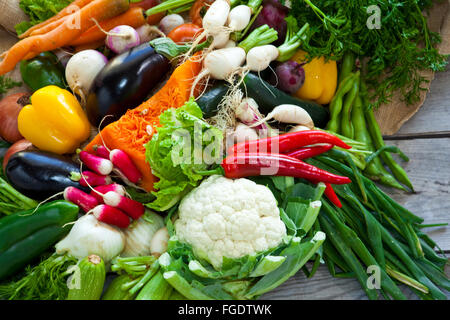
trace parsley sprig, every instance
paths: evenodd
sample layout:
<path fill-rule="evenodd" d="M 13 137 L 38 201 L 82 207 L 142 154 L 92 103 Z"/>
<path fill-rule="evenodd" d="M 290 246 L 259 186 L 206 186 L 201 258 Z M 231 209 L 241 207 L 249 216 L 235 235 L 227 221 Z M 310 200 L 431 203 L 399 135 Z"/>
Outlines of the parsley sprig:
<path fill-rule="evenodd" d="M 299 25 L 307 22 L 310 24 L 309 41 L 303 44 L 303 49 L 308 52 L 310 57 L 324 56 L 334 60 L 340 60 L 346 51 L 350 50 L 364 60 L 365 78 L 372 90 L 372 100 L 375 107 L 383 103 L 389 102 L 395 92 L 400 91 L 406 104 L 412 104 L 420 100 L 420 94 L 428 80 L 421 75 L 421 70 L 443 71 L 447 63 L 448 56 L 439 54 L 436 46 L 441 40 L 440 35 L 428 29 L 426 17 L 422 14 L 433 5 L 433 0 L 349 0 L 345 1 L 325 0 L 300 0 L 292 2 L 291 15 L 297 19 Z M 367 28 L 367 21 L 371 14 L 367 12 L 367 8 L 372 5 L 376 5 L 380 9 L 381 27 L 372 29 Z"/>

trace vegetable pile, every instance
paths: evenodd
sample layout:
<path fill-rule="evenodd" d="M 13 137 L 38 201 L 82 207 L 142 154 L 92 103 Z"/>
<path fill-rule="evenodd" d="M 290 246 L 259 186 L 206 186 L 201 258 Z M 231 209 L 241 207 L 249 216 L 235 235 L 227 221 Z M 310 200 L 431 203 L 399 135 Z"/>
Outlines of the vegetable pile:
<path fill-rule="evenodd" d="M 373 106 L 388 100 L 393 91 L 401 89 L 407 102 L 413 102 L 423 81 L 418 72 L 422 69 L 441 70 L 446 62 L 434 47 L 439 38 L 428 30 L 422 10 L 430 7 L 432 2 L 377 3 L 383 12 L 390 11 L 381 31 L 364 30 L 366 2 L 295 1 L 259 0 L 238 1 L 218 0 L 107 0 L 21 0 L 21 7 L 31 20 L 16 27 L 20 41 L 0 57 L 0 95 L 19 84 L 5 76 L 17 66 L 28 91 L 6 96 L 0 103 L 2 165 L 0 183 L 0 298 L 32 300 L 252 300 L 278 287 L 301 270 L 311 279 L 319 267 L 325 264 L 332 276 L 356 278 L 369 299 L 406 299 L 400 285 L 406 285 L 422 299 L 445 299 L 450 283 L 443 270 L 449 260 L 438 252 L 439 246 L 423 232 L 423 220 L 390 198 L 376 183 L 408 191 L 415 191 L 403 168 L 390 155 L 397 152 L 406 162 L 410 159 L 397 148 L 385 145 L 373 113 Z M 368 287 L 367 267 L 377 267 L 380 272 L 380 288 Z M 73 6 L 77 6 L 81 26 L 73 29 Z"/>

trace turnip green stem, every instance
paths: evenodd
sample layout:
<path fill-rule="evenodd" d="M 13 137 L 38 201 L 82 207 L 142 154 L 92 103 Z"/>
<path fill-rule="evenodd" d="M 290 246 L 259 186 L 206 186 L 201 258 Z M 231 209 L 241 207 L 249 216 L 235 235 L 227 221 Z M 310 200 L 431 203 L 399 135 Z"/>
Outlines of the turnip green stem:
<path fill-rule="evenodd" d="M 302 43 L 302 42 L 306 40 L 306 33 L 309 29 L 309 25 L 307 22 L 296 34 L 279 47 L 278 48 L 279 52 L 279 56 L 276 61 L 283 62 L 284 62 L 290 59 L 295 53 Z"/>
<path fill-rule="evenodd" d="M 247 6 L 251 8 L 252 10 L 252 12 L 256 12 L 258 8 L 258 6 L 259 8 L 262 2 L 262 0 L 249 0 L 247 4 Z"/>
<path fill-rule="evenodd" d="M 249 34 L 249 36 L 243 41 L 238 46 L 242 48 L 247 52 L 254 47 L 259 46 L 270 44 L 278 39 L 277 31 L 267 25 L 264 25 L 259 27 Z"/>

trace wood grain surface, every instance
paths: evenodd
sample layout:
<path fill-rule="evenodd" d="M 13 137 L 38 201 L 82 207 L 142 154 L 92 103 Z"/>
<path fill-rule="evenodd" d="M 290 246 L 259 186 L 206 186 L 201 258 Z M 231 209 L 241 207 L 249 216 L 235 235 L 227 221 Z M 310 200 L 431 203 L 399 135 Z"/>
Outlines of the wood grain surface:
<path fill-rule="evenodd" d="M 406 163 L 397 158 L 401 164 L 406 170 L 416 190 L 416 194 L 409 194 L 392 189 L 384 188 L 394 199 L 419 216 L 423 217 L 426 223 L 450 223 L 450 67 L 446 72 L 437 73 L 423 107 L 407 122 L 397 134 L 386 137 L 386 144 L 397 146 L 410 157 L 410 161 Z M 262 299 L 308 300 L 323 299 L 344 299 L 349 300 L 368 299 L 355 279 L 338 279 L 331 277 L 325 265 L 320 267 L 318 271 L 311 279 L 306 278 L 303 272 L 299 272 L 288 281 L 278 288 L 262 297 Z M 450 257 L 450 226 L 436 228 L 424 229 Z M 408 299 L 417 299 L 416 295 L 407 288 L 403 288 Z M 447 266 L 446 273 L 450 277 L 450 266 Z M 448 298 L 450 299 L 450 293 L 446 292 Z"/>

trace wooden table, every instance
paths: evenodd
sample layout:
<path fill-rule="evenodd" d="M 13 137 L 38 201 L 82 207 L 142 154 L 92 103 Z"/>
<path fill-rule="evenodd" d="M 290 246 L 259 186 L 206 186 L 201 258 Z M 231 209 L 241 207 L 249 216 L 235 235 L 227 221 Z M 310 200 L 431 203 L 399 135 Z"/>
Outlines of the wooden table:
<path fill-rule="evenodd" d="M 407 122 L 396 135 L 384 137 L 388 144 L 400 147 L 410 158 L 409 163 L 401 163 L 406 170 L 416 190 L 416 194 L 407 194 L 391 189 L 385 189 L 393 198 L 418 215 L 424 218 L 426 224 L 441 223 L 450 223 L 450 89 L 450 66 L 446 72 L 438 73 L 432 83 L 430 91 L 423 106 L 416 115 Z M 332 278 L 324 264 L 312 279 L 307 279 L 302 271 L 275 290 L 263 296 L 262 299 L 314 299 L 367 299 L 358 282 L 354 279 L 340 279 Z M 450 227 L 431 228 L 425 230 L 449 256 L 450 252 Z M 418 299 L 407 288 L 404 292 L 409 299 Z M 450 275 L 450 266 L 446 270 L 447 275 Z M 448 291 L 447 296 L 450 300 L 450 295 Z"/>

